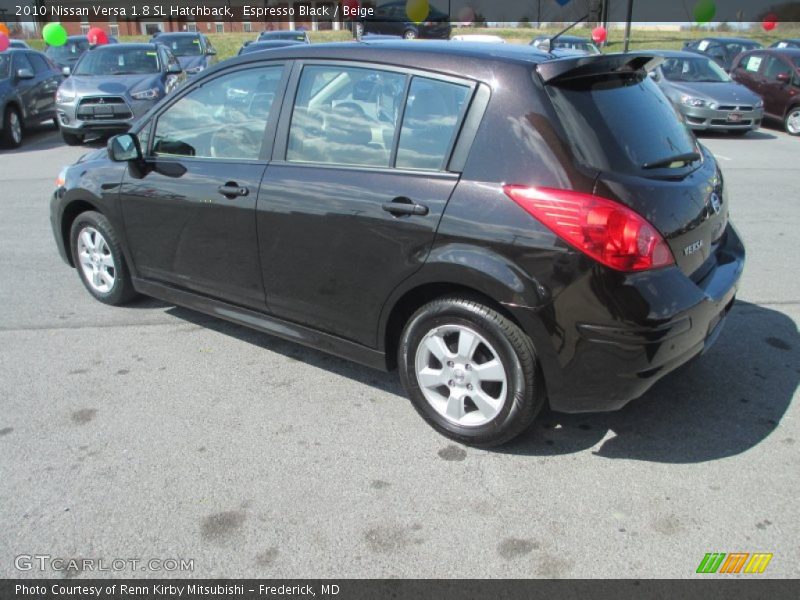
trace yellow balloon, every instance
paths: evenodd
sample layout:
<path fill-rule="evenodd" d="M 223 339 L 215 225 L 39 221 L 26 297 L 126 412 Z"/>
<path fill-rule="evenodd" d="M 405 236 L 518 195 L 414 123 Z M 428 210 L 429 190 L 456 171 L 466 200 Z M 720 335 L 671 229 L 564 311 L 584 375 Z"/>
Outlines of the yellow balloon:
<path fill-rule="evenodd" d="M 406 7 L 406 13 L 411 21 L 418 24 L 425 20 L 430 11 L 430 8 L 428 0 L 407 0 Z"/>

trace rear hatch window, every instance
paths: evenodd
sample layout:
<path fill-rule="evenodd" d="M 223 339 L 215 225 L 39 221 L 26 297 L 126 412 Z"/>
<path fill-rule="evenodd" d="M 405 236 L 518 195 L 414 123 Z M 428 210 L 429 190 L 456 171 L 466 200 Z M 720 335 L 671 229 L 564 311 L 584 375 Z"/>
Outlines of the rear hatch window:
<path fill-rule="evenodd" d="M 612 74 L 595 77 L 570 79 L 554 85 L 548 85 L 547 90 L 577 158 L 589 166 L 600 170 L 639 174 L 662 165 L 664 160 L 677 156 L 687 156 L 698 151 L 694 137 L 677 115 L 670 102 L 644 71 L 631 73 Z"/>

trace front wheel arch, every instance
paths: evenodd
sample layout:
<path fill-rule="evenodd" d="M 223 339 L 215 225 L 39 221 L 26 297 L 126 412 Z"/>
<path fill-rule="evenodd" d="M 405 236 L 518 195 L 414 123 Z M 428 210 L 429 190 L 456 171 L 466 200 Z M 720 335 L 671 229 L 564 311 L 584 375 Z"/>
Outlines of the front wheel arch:
<path fill-rule="evenodd" d="M 65 207 L 62 215 L 60 228 L 61 230 L 61 243 L 65 251 L 65 254 L 71 267 L 76 267 L 70 243 L 70 234 L 72 225 L 77 217 L 81 214 L 88 211 L 94 211 L 103 214 L 96 206 L 84 200 L 74 200 Z"/>

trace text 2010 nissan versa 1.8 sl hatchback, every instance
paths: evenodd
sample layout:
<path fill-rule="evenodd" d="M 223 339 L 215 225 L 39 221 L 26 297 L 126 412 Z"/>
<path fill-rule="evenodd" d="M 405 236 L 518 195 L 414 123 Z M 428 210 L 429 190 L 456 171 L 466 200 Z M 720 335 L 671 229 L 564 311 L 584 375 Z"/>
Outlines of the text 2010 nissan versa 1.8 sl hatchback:
<path fill-rule="evenodd" d="M 556 59 L 532 49 L 464 43 L 355 43 L 301 46 L 239 57 L 214 67 L 156 107 L 131 130 L 62 172 L 52 203 L 52 225 L 59 250 L 95 298 L 109 304 L 123 304 L 140 292 L 380 368 L 397 367 L 416 409 L 435 429 L 459 441 L 486 446 L 505 442 L 524 430 L 547 400 L 555 411 L 614 410 L 644 393 L 657 379 L 699 354 L 714 341 L 732 304 L 745 257 L 742 242 L 729 221 L 725 183 L 713 155 L 699 145 L 646 72 L 659 60 L 643 53 Z"/>

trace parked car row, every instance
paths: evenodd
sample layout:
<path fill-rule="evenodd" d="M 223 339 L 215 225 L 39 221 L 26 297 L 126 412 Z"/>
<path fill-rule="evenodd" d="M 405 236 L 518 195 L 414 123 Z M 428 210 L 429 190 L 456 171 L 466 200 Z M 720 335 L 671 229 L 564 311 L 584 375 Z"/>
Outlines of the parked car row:
<path fill-rule="evenodd" d="M 196 32 L 156 33 L 148 44 L 120 44 L 112 37 L 107 45 L 92 48 L 87 36 L 70 36 L 63 46 L 46 48 L 44 57 L 19 42 L 12 48 L 29 53 L 7 61 L 3 87 L 3 135 L 6 145 L 19 145 L 24 126 L 52 118 L 53 103 L 40 99 L 36 108 L 25 106 L 31 87 L 43 88 L 38 82 L 45 70 L 42 57 L 49 70 L 58 65 L 68 78 L 61 86 L 57 96 L 56 119 L 66 144 L 79 144 L 87 136 L 123 130 L 161 98 L 190 78 L 217 64 L 216 51 L 206 35 Z M 741 134 L 757 129 L 765 118 L 781 120 L 787 133 L 800 135 L 800 71 L 798 67 L 798 39 L 777 40 L 769 50 L 749 39 L 728 38 L 705 38 L 686 43 L 684 52 L 655 51 L 664 61 L 650 74 L 693 130 L 719 129 Z M 554 37 L 538 36 L 529 45 L 559 58 L 599 54 L 600 50 L 590 39 L 572 35 Z M 262 31 L 256 40 L 246 42 L 239 51 L 240 55 L 311 43 L 306 31 Z M 496 36 L 465 35 L 453 36 L 455 41 L 497 43 L 503 41 Z M 400 37 L 379 32 L 384 30 L 378 26 L 363 30 L 365 40 Z M 14 67 L 10 62 L 27 60 L 33 64 Z M 23 95 L 13 95 L 10 90 L 18 88 Z M 107 49 L 113 46 L 121 46 L 117 52 Z"/>

